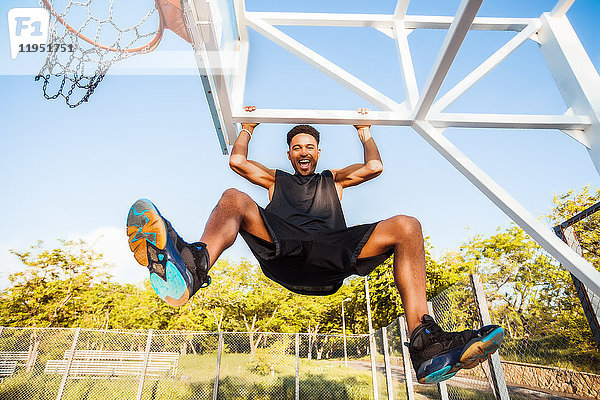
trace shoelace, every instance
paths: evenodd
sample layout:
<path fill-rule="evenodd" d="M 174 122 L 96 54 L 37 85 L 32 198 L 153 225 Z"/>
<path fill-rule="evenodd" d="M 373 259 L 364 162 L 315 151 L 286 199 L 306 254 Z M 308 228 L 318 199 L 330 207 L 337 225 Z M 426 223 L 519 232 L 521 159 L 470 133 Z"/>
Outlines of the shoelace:
<path fill-rule="evenodd" d="M 437 324 L 430 324 L 433 326 L 427 326 L 426 330 L 430 332 L 429 339 L 431 343 L 441 343 L 444 345 L 448 344 L 452 345 L 458 339 L 460 342 L 460 344 L 464 344 L 466 342 L 465 337 L 471 333 L 471 331 L 451 332 L 446 332 L 441 329 Z"/>

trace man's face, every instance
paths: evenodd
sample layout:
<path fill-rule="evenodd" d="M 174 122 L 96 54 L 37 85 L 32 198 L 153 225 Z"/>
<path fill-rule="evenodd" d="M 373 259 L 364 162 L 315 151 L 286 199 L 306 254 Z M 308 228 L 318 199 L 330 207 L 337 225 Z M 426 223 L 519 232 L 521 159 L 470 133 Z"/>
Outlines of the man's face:
<path fill-rule="evenodd" d="M 290 143 L 290 148 L 287 153 L 288 158 L 291 162 L 292 166 L 297 173 L 304 176 L 312 174 L 316 170 L 317 162 L 319 158 L 321 150 L 318 147 L 317 141 L 313 136 L 306 134 L 298 134 L 293 137 Z"/>

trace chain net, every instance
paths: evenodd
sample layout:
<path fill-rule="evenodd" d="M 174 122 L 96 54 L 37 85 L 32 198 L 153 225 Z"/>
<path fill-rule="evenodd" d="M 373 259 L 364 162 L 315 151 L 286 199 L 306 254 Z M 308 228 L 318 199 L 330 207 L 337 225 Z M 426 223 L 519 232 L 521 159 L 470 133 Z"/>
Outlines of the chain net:
<path fill-rule="evenodd" d="M 163 30 L 160 12 L 155 6 L 155 0 L 146 0 L 133 2 L 125 0 L 88 0 L 84 1 L 66 0 L 40 0 L 40 5 L 50 11 L 51 20 L 47 46 L 48 51 L 45 62 L 35 80 L 43 82 L 43 94 L 46 99 L 64 98 L 68 106 L 74 108 L 87 101 L 114 63 L 125 59 L 133 55 L 153 50 L 161 39 Z"/>

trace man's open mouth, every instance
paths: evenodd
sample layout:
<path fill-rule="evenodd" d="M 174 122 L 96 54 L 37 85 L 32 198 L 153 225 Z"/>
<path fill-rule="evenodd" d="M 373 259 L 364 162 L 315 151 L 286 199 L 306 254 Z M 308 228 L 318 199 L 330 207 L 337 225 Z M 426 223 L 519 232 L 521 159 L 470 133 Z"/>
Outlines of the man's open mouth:
<path fill-rule="evenodd" d="M 303 159 L 298 162 L 299 166 L 303 169 L 307 169 L 309 168 L 311 163 L 310 160 L 306 159 Z"/>

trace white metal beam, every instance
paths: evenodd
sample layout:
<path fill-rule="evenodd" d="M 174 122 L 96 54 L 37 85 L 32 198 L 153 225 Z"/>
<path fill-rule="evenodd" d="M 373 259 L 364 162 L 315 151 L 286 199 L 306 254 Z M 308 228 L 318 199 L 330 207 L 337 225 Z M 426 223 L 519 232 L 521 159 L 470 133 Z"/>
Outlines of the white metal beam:
<path fill-rule="evenodd" d="M 297 26 L 326 26 L 349 27 L 359 27 L 388 28 L 392 27 L 394 19 L 392 15 L 384 14 L 355 14 L 333 13 L 311 13 L 289 12 L 251 12 L 247 11 L 247 16 L 254 18 L 258 18 L 272 25 Z"/>
<path fill-rule="evenodd" d="M 559 0 L 551 12 L 551 16 L 554 17 L 561 17 L 565 15 L 566 13 L 570 8 L 574 2 L 576 0 Z"/>
<path fill-rule="evenodd" d="M 590 120 L 587 116 L 567 115 L 527 115 L 505 114 L 479 114 L 457 113 L 430 113 L 427 119 L 434 127 L 438 128 L 453 127 L 476 128 L 524 129 L 537 129 L 584 130 L 590 127 Z"/>
<path fill-rule="evenodd" d="M 365 124 L 391 126 L 408 126 L 415 122 L 410 117 L 408 110 L 400 111 L 372 111 L 363 116 L 352 110 L 318 110 L 296 109 L 258 109 L 253 112 L 245 112 L 241 106 L 234 109 L 233 122 L 282 123 L 347 124 Z M 433 127 L 440 128 L 453 127 L 476 128 L 525 129 L 557 129 L 581 132 L 591 125 L 588 116 L 564 115 L 525 115 L 503 114 L 472 114 L 442 113 L 429 116 L 428 120 Z"/>
<path fill-rule="evenodd" d="M 442 131 L 432 126 L 426 121 L 416 121 L 412 126 L 429 144 L 443 156 L 483 193 L 522 228 L 539 244 L 588 287 L 593 292 L 600 296 L 600 274 L 593 265 L 581 257 L 531 214 L 502 188 L 479 168 L 467 157 L 462 153 L 446 138 L 442 135 Z"/>
<path fill-rule="evenodd" d="M 246 13 L 245 0 L 233 0 L 234 10 L 236 17 L 237 28 L 240 39 L 243 43 L 248 41 L 247 29 L 246 24 Z"/>
<path fill-rule="evenodd" d="M 536 18 L 512 18 L 490 17 L 476 17 L 470 27 L 471 30 L 496 31 L 521 31 L 533 22 Z M 444 16 L 431 16 L 407 15 L 405 18 L 405 27 L 408 29 L 449 29 L 454 20 L 454 17 Z"/>
<path fill-rule="evenodd" d="M 469 29 L 481 5 L 482 0 L 462 0 L 454 20 L 448 31 L 432 70 L 423 91 L 420 95 L 419 100 L 413 112 L 414 120 L 423 120 L 426 116 L 438 92 Z"/>
<path fill-rule="evenodd" d="M 592 148 L 585 134 L 585 129 L 581 130 L 566 129 L 562 129 L 562 133 L 563 132 L 578 142 L 583 145 L 588 149 Z M 572 108 L 570 108 L 563 114 L 566 116 L 574 116 L 575 114 Z"/>
<path fill-rule="evenodd" d="M 416 77 L 414 70 L 414 66 L 408 41 L 408 36 L 409 32 L 404 27 L 404 23 L 401 19 L 395 22 L 395 38 L 403 79 L 404 88 L 409 109 L 413 110 L 417 103 L 419 95 Z"/>
<path fill-rule="evenodd" d="M 554 17 L 546 13 L 541 16 L 542 27 L 538 34 L 542 44 L 540 49 L 553 76 L 559 90 L 567 106 L 577 115 L 587 115 L 590 119 L 592 125 L 585 130 L 585 135 L 590 147 L 588 151 L 599 173 L 600 173 L 600 77 L 594 66 L 565 15 L 558 17 Z"/>
<path fill-rule="evenodd" d="M 239 43 L 240 49 L 238 56 L 238 64 L 233 81 L 232 94 L 231 99 L 232 105 L 232 109 L 238 109 L 242 107 L 244 99 L 249 52 L 249 44 L 246 40 Z"/>
<path fill-rule="evenodd" d="M 238 64 L 233 81 L 231 92 L 232 109 L 242 108 L 244 99 L 249 51 L 249 46 L 245 12 L 245 0 L 233 0 L 234 4 L 234 10 L 236 17 L 237 28 L 240 41 L 239 43 Z"/>
<path fill-rule="evenodd" d="M 404 19 L 405 16 L 410 2 L 410 0 L 398 0 L 396 4 L 395 10 L 393 15 L 395 20 L 396 19 Z"/>
<path fill-rule="evenodd" d="M 338 124 L 342 125 L 361 124 L 378 125 L 401 126 L 410 126 L 413 121 L 409 119 L 409 113 L 407 109 L 403 111 L 371 111 L 366 115 L 361 115 L 355 110 L 317 110 L 295 109 L 265 109 L 259 108 L 252 112 L 247 112 L 242 109 L 237 109 L 233 116 L 233 121 L 238 123 L 245 122 L 253 123 L 310 124 Z"/>
<path fill-rule="evenodd" d="M 272 25 L 303 26 L 328 26 L 353 27 L 391 28 L 396 20 L 393 15 L 383 14 L 366 14 L 320 13 L 274 12 L 247 12 L 248 16 L 259 18 Z M 536 19 L 534 18 L 478 17 L 473 20 L 470 29 L 475 30 L 508 31 L 521 31 Z M 406 29 L 449 29 L 455 17 L 450 16 L 405 15 L 404 20 Z"/>
<path fill-rule="evenodd" d="M 264 36 L 271 40 L 327 75 L 365 99 L 375 106 L 383 110 L 401 110 L 403 106 L 378 91 L 319 54 L 298 42 L 281 31 L 269 24 L 254 15 L 246 14 L 248 25 Z"/>
<path fill-rule="evenodd" d="M 537 20 L 519 33 L 497 51 L 456 85 L 437 101 L 433 104 L 431 110 L 436 112 L 440 112 L 444 110 L 449 106 L 504 60 L 522 44 L 529 38 L 538 31 L 541 26 L 541 22 Z"/>

